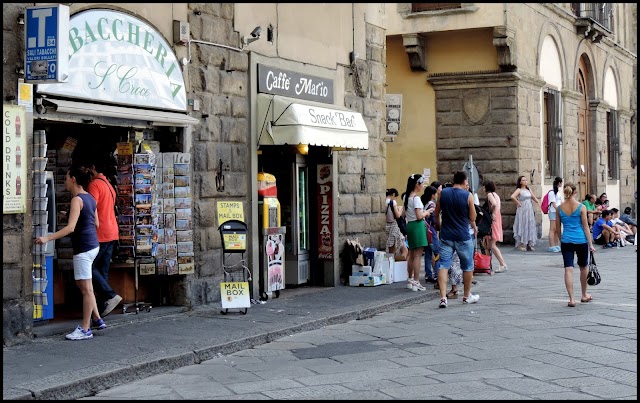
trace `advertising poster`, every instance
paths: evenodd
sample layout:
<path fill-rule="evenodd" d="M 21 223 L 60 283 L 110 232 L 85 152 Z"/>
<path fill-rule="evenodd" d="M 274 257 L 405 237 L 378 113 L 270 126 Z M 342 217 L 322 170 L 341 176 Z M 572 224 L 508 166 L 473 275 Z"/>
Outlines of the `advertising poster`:
<path fill-rule="evenodd" d="M 284 284 L 283 261 L 285 248 L 283 242 L 283 234 L 269 234 L 265 247 L 265 251 L 267 258 L 268 267 L 267 271 L 268 279 L 268 291 L 270 292 L 284 289 Z"/>
<path fill-rule="evenodd" d="M 319 231 L 318 238 L 319 242 L 318 249 L 318 259 L 323 260 L 333 260 L 334 253 L 333 252 L 333 207 L 332 194 L 333 190 L 332 173 L 332 165 L 325 164 L 318 165 L 317 186 L 317 192 L 319 210 L 318 215 L 318 227 Z"/>
<path fill-rule="evenodd" d="M 4 181 L 3 208 L 3 214 L 20 214 L 25 212 L 26 206 L 27 166 L 30 161 L 26 161 L 27 152 L 26 145 L 26 112 L 24 106 L 14 105 L 3 105 L 4 136 L 3 159 L 3 177 Z"/>

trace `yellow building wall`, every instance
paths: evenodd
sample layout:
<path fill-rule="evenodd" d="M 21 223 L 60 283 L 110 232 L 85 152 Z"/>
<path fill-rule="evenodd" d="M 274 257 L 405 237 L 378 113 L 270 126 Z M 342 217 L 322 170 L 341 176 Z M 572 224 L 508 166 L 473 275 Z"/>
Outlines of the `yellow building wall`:
<path fill-rule="evenodd" d="M 497 52 L 492 43 L 492 29 L 478 29 L 463 31 L 430 33 L 426 35 L 426 64 L 428 71 L 413 72 L 410 68 L 408 57 L 403 46 L 402 36 L 387 36 L 387 94 L 403 94 L 401 126 L 395 142 L 388 142 L 386 163 L 387 177 L 387 188 L 395 188 L 401 193 L 405 191 L 408 176 L 414 173 L 422 173 L 425 168 L 429 168 L 431 172 L 430 182 L 445 174 L 445 180 L 451 180 L 451 173 L 436 173 L 435 93 L 432 87 L 427 81 L 428 74 L 486 70 L 498 70 Z"/>

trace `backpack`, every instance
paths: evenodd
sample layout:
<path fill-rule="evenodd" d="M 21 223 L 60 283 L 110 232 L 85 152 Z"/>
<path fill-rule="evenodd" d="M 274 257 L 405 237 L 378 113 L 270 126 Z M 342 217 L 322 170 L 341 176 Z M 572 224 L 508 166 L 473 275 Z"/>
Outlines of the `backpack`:
<path fill-rule="evenodd" d="M 548 194 L 552 191 L 549 191 L 543 198 L 540 206 L 543 213 L 544 214 L 548 214 L 549 209 L 549 205 Z"/>
<path fill-rule="evenodd" d="M 491 235 L 492 218 L 492 214 L 487 200 L 483 206 L 474 205 L 476 210 L 476 224 L 478 231 L 478 238 L 482 238 L 488 235 Z"/>

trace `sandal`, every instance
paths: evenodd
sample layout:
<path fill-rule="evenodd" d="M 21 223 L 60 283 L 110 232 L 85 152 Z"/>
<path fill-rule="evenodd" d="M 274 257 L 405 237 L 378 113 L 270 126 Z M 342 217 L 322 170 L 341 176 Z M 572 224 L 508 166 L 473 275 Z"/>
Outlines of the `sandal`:
<path fill-rule="evenodd" d="M 447 298 L 449 298 L 453 299 L 458 298 L 458 290 L 451 290 L 446 294 Z"/>
<path fill-rule="evenodd" d="M 574 303 L 569 302 L 568 305 L 568 307 L 576 307 L 576 304 Z"/>
<path fill-rule="evenodd" d="M 591 295 L 587 295 L 589 296 L 586 298 L 582 298 L 581 301 L 582 303 L 586 303 L 592 301 L 592 299 L 593 299 Z"/>

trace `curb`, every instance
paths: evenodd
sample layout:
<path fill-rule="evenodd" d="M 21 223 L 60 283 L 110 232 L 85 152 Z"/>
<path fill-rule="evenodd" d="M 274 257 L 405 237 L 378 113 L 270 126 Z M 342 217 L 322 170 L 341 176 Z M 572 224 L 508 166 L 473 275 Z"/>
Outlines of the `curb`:
<path fill-rule="evenodd" d="M 366 319 L 381 313 L 411 305 L 428 301 L 435 299 L 435 294 L 427 293 L 420 295 L 338 314 L 289 327 L 267 332 L 226 343 L 188 352 L 157 352 L 156 357 L 160 355 L 164 356 L 129 365 L 116 363 L 106 364 L 98 369 L 98 373 L 69 381 L 67 374 L 54 375 L 34 382 L 17 385 L 3 394 L 3 400 L 68 400 L 89 397 L 120 384 L 128 383 L 189 365 L 193 365 L 222 355 L 226 355 L 268 343 L 279 338 L 306 331 L 315 330 L 329 325 L 345 323 L 352 320 Z"/>

